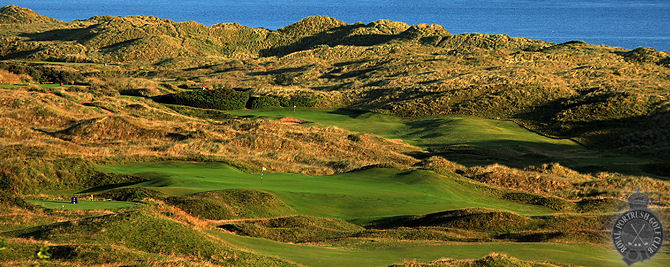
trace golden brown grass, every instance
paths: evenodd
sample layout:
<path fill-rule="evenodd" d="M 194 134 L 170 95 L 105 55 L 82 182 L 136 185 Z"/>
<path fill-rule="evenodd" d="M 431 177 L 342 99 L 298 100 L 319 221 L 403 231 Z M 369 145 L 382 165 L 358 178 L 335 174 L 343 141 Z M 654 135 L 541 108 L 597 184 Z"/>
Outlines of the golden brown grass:
<path fill-rule="evenodd" d="M 23 83 L 31 81 L 31 79 L 28 75 L 22 74 L 24 75 L 17 75 L 13 73 L 3 70 L 0 69 L 0 84 L 16 84 Z"/>
<path fill-rule="evenodd" d="M 652 205 L 663 207 L 670 207 L 670 183 L 655 178 L 640 176 L 628 176 L 616 173 L 601 172 L 594 175 L 580 173 L 565 167 L 557 163 L 538 166 L 533 166 L 523 169 L 518 169 L 496 164 L 485 166 L 477 166 L 469 168 L 438 158 L 428 162 L 426 167 L 440 171 L 458 172 L 463 176 L 491 186 L 516 190 L 548 196 L 554 196 L 572 201 L 576 201 L 587 198 L 594 199 L 612 198 L 626 201 L 629 195 L 639 188 L 650 195 L 653 200 Z"/>
<path fill-rule="evenodd" d="M 130 73 L 99 67 L 98 71 L 113 78 L 98 83 L 91 79 L 94 88 L 116 87 L 128 94 L 153 95 L 182 84 L 175 82 L 164 88 L 156 85 L 178 78 L 187 78 L 195 84 L 202 82 L 218 86 L 251 90 L 251 94 L 279 96 L 304 92 L 318 96 L 318 107 L 353 107 L 408 116 L 428 116 L 442 114 L 465 114 L 512 119 L 532 129 L 548 135 L 574 138 L 584 144 L 628 153 L 669 154 L 666 125 L 669 103 L 669 53 L 643 48 L 632 50 L 575 42 L 557 44 L 503 35 L 469 34 L 452 35 L 440 25 L 408 25 L 398 22 L 383 21 L 349 25 L 329 17 L 309 17 L 276 31 L 250 28 L 236 24 L 220 24 L 210 27 L 191 22 L 178 23 L 153 17 L 132 16 L 127 17 L 98 17 L 74 23 L 3 25 L 7 36 L 0 54 L 12 58 L 77 61 L 82 57 L 97 62 L 121 62 Z M 154 84 L 144 85 L 133 82 L 115 82 L 120 76 L 148 76 Z M 63 34 L 74 41 L 61 41 Z M 31 12 L 15 10 L 11 14 Z"/>
<path fill-rule="evenodd" d="M 1 130 L 4 145 L 21 143 L 39 147 L 49 147 L 65 155 L 78 155 L 95 158 L 114 157 L 148 157 L 189 158 L 198 157 L 227 159 L 251 167 L 266 166 L 273 171 L 296 172 L 315 174 L 329 174 L 346 171 L 373 164 L 392 163 L 408 166 L 417 161 L 401 153 L 417 149 L 405 144 L 390 142 L 373 135 L 361 135 L 360 141 L 355 142 L 346 138 L 353 133 L 334 127 L 324 128 L 287 125 L 280 122 L 255 119 L 230 119 L 223 121 L 212 121 L 181 115 L 168 108 L 143 98 L 124 98 L 105 96 L 93 96 L 87 93 L 71 92 L 62 92 L 63 97 L 44 92 L 33 92 L 18 88 L 5 90 L 0 101 L 4 104 L 0 111 L 4 123 Z"/>
<path fill-rule="evenodd" d="M 528 261 L 522 260 L 500 253 L 494 252 L 479 259 L 459 259 L 443 258 L 429 262 L 420 262 L 415 259 L 409 260 L 404 260 L 402 264 L 396 264 L 392 266 L 420 267 L 435 266 L 456 266 L 460 267 L 483 266 L 503 266 L 526 267 L 551 267 L 564 266 L 553 263 L 542 261 Z"/>

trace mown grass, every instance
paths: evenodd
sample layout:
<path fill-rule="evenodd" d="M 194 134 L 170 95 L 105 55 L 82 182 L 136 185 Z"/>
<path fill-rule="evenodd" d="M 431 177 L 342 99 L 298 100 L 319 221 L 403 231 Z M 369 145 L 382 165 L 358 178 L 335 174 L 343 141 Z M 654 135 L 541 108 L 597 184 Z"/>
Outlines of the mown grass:
<path fill-rule="evenodd" d="M 237 110 L 228 112 L 237 115 L 250 115 L 274 118 L 289 117 L 294 117 L 317 123 L 324 126 L 336 126 L 354 131 L 373 133 L 389 138 L 400 138 L 407 141 L 411 144 L 427 148 L 450 145 L 463 144 L 486 144 L 495 145 L 495 141 L 504 140 L 534 143 L 540 145 L 563 145 L 568 148 L 579 149 L 579 144 L 567 139 L 553 139 L 528 131 L 509 121 L 484 119 L 471 116 L 446 116 L 422 119 L 405 119 L 394 116 L 375 113 L 350 110 L 327 110 L 299 109 L 295 111 L 288 109 L 256 110 Z"/>
<path fill-rule="evenodd" d="M 525 259 L 588 265 L 620 264 L 618 255 L 607 247 L 577 244 L 533 243 L 469 243 L 409 242 L 396 239 L 443 239 L 473 235 L 477 238 L 489 234 L 507 240 L 523 241 L 577 227 L 602 230 L 604 217 L 585 215 L 548 215 L 557 212 L 609 212 L 620 207 L 631 188 L 643 187 L 661 206 L 667 204 L 667 183 L 636 177 L 603 174 L 599 179 L 560 167 L 535 169 L 526 166 L 554 162 L 585 172 L 612 171 L 636 173 L 668 171 L 662 156 L 668 153 L 668 54 L 648 49 L 627 50 L 572 42 L 559 45 L 501 35 L 466 34 L 452 35 L 438 25 L 411 26 L 389 21 L 349 25 L 327 17 L 311 17 L 274 32 L 225 23 L 209 27 L 192 22 L 178 23 L 151 17 L 98 17 L 71 23 L 4 24 L 1 57 L 19 59 L 6 66 L 19 66 L 23 60 L 94 62 L 125 62 L 109 68 L 94 64 L 38 62 L 32 77 L 7 74 L 4 83 L 57 82 L 57 74 L 81 78 L 79 85 L 62 90 L 48 89 L 58 84 L 3 89 L 0 132 L 5 159 L 0 166 L 0 187 L 8 192 L 61 195 L 95 187 L 87 192 L 123 201 L 143 201 L 149 198 L 169 206 L 169 212 L 125 213 L 44 226 L 24 236 L 51 242 L 92 242 L 88 247 L 70 249 L 72 244 L 58 244 L 61 252 L 103 250 L 113 243 L 146 253 L 186 257 L 173 265 L 214 264 L 278 265 L 287 263 L 230 252 L 199 231 L 204 223 L 180 223 L 177 217 L 212 219 L 277 216 L 285 217 L 243 223 L 239 232 L 291 242 L 323 241 L 313 236 L 324 227 L 350 229 L 328 236 L 336 239 L 361 229 L 336 220 L 344 219 L 361 225 L 385 217 L 415 215 L 412 225 L 399 224 L 406 232 L 389 234 L 389 229 L 368 229 L 355 240 L 329 241 L 335 248 L 298 246 L 214 232 L 221 240 L 243 248 L 309 265 L 385 265 L 415 258 L 425 262 L 440 257 L 479 258 L 495 250 Z M 229 118 L 224 112 L 156 104 L 149 97 L 173 93 L 202 82 L 259 96 L 287 97 L 303 93 L 318 96 L 315 106 L 359 108 L 414 118 L 404 119 L 370 112 L 297 110 L 233 111 L 237 114 L 276 118 L 290 116 L 314 122 L 317 126 L 336 126 L 361 133 L 331 128 L 293 126 L 274 121 Z M 262 178 L 220 164 L 154 163 L 103 167 L 108 171 L 134 174 L 148 180 L 131 186 L 139 189 L 106 190 L 140 181 L 131 177 L 98 175 L 89 161 L 112 156 L 131 162 L 144 158 L 227 162 L 253 171 L 265 166 L 273 172 Z M 68 220 L 100 211 L 58 210 L 59 202 L 39 201 L 33 203 L 53 209 L 38 210 L 29 226 Z M 588 145 L 630 154 L 643 152 L 654 157 L 646 160 L 589 150 L 567 139 L 552 139 L 530 132 L 509 121 L 484 119 L 467 115 L 515 120 L 543 133 L 573 138 Z M 500 163 L 525 170 L 516 170 L 496 165 L 468 168 L 449 162 L 439 175 L 413 166 L 425 166 L 437 155 L 468 166 Z M 477 207 L 495 210 L 469 216 L 435 219 L 430 213 Z M 31 207 L 20 198 L 4 197 L 2 203 L 11 214 L 3 218 L 7 222 Z M 116 208 L 126 202 L 61 204 L 60 208 Z M 31 12 L 12 8 L 1 12 L 38 22 L 53 21 Z M 124 247 L 105 259 L 78 264 L 130 263 L 123 260 L 128 251 Z M 458 169 L 464 176 L 486 184 L 534 193 L 515 194 L 474 183 L 452 173 Z M 398 139 L 425 149 L 426 152 L 362 132 Z M 436 227 L 469 228 L 463 233 L 437 233 Z M 344 173 L 374 163 L 396 169 L 374 168 Z M 557 241 L 579 242 L 580 233 Z M 35 243 L 21 247 L 34 254 Z M 295 174 L 339 174 L 326 177 Z M 668 261 L 667 252 L 654 258 Z M 370 241 L 363 237 L 394 240 Z M 119 97 L 119 93 L 143 97 Z M 552 231 L 538 234 L 542 227 Z"/>
<path fill-rule="evenodd" d="M 262 181 L 260 174 L 245 173 L 223 164 L 167 163 L 147 163 L 130 165 L 104 166 L 104 170 L 127 174 L 132 174 L 149 180 L 132 186 L 151 188 L 172 195 L 181 195 L 197 192 L 241 188 L 257 189 L 272 192 L 294 209 L 299 214 L 330 217 L 363 221 L 375 218 L 402 215 L 414 215 L 452 209 L 479 207 L 508 210 L 531 215 L 551 213 L 551 209 L 539 206 L 521 204 L 511 201 L 502 200 L 472 184 L 459 182 L 457 176 L 442 176 L 430 171 L 415 170 L 409 171 L 377 168 L 327 176 L 310 176 L 297 174 L 275 173 L 265 173 Z"/>
<path fill-rule="evenodd" d="M 69 201 L 43 200 L 30 200 L 26 202 L 46 208 L 51 209 L 74 210 L 72 209 L 81 210 L 94 210 L 98 209 L 113 210 L 129 208 L 133 207 L 138 204 L 134 202 L 120 201 L 91 201 L 80 197 L 79 204 L 73 204 Z"/>
<path fill-rule="evenodd" d="M 416 241 L 366 242 L 362 245 L 339 247 L 317 247 L 305 245 L 287 244 L 265 239 L 239 236 L 215 231 L 210 232 L 216 236 L 238 247 L 252 250 L 262 255 L 271 255 L 291 260 L 301 264 L 313 266 L 340 266 L 344 265 L 359 266 L 377 266 L 403 262 L 405 260 L 431 261 L 443 257 L 460 259 L 469 258 L 480 258 L 492 252 L 506 253 L 510 256 L 526 260 L 549 261 L 559 263 L 592 266 L 614 266 L 623 264 L 615 250 L 606 247 L 576 244 L 536 243 L 511 243 L 505 242 L 483 243 L 449 243 Z M 644 264 L 650 266 L 663 266 L 670 258 L 669 254 L 660 254 Z"/>
<path fill-rule="evenodd" d="M 256 116 L 277 119 L 284 117 L 294 117 L 323 126 L 335 126 L 352 131 L 377 134 L 386 138 L 403 140 L 410 144 L 427 149 L 433 154 L 442 156 L 452 161 L 467 165 L 484 165 L 498 163 L 521 168 L 531 165 L 539 165 L 544 163 L 559 162 L 563 165 L 582 171 L 614 171 L 636 173 L 645 173 L 642 169 L 648 160 L 589 149 L 569 139 L 550 138 L 528 130 L 511 121 L 480 118 L 472 116 L 450 115 L 418 119 L 406 119 L 390 115 L 349 110 L 279 109 L 270 110 L 236 110 L 228 112 L 240 116 Z"/>

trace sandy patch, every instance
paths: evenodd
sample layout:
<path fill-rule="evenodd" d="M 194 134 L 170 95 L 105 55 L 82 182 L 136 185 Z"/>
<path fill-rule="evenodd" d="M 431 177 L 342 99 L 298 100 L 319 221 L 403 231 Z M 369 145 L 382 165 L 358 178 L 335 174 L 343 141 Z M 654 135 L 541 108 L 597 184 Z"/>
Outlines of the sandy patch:
<path fill-rule="evenodd" d="M 291 117 L 284 117 L 280 119 L 280 123 L 281 122 L 285 124 L 301 124 L 306 123 L 308 122 L 300 119 L 299 119 Z"/>

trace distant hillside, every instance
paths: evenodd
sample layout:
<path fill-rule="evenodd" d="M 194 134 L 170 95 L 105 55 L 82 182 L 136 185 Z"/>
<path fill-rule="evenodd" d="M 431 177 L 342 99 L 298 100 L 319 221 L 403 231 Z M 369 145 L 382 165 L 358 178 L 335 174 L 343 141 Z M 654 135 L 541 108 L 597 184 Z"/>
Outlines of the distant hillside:
<path fill-rule="evenodd" d="M 135 60 L 152 60 L 179 57 L 237 57 L 280 56 L 321 46 L 349 45 L 354 46 L 368 46 L 384 44 L 395 40 L 405 42 L 419 42 L 423 44 L 447 48 L 466 47 L 489 49 L 505 48 L 512 49 L 547 46 L 544 42 L 498 35 L 469 34 L 453 36 L 440 25 L 420 25 L 410 26 L 404 23 L 381 20 L 367 24 L 355 24 L 349 25 L 339 20 L 324 16 L 309 17 L 275 31 L 257 28 L 250 28 L 234 23 L 217 24 L 210 27 L 194 22 L 177 23 L 170 20 L 144 16 L 114 17 L 109 16 L 95 17 L 85 20 L 38 27 L 34 25 L 59 22 L 57 20 L 42 16 L 30 10 L 14 6 L 5 6 L 0 13 L 0 22 L 8 24 L 33 24 L 33 25 L 11 30 L 0 41 L 4 48 L 0 52 L 0 59 L 23 59 L 77 62 L 123 62 Z M 0 29 L 9 27 L 11 25 L 1 25 Z"/>
<path fill-rule="evenodd" d="M 670 53 L 649 48 L 625 49 L 574 41 L 558 44 L 524 38 L 475 33 L 453 35 L 440 25 L 413 25 L 385 20 L 368 23 L 348 24 L 326 16 L 309 17 L 275 31 L 227 23 L 217 24 L 210 27 L 193 22 L 176 23 L 170 20 L 143 16 L 116 17 L 104 16 L 62 24 L 17 6 L 5 6 L 0 17 L 13 22 L 0 24 L 0 60 L 110 63 L 119 65 L 128 73 L 120 74 L 109 71 L 89 72 L 88 76 L 122 75 L 141 76 L 150 75 L 149 79 L 176 80 L 211 83 L 214 87 L 249 91 L 252 95 L 286 99 L 297 94 L 318 98 L 317 108 L 347 107 L 413 117 L 447 114 L 461 114 L 512 120 L 542 134 L 573 139 L 585 145 L 625 153 L 670 155 L 668 117 L 670 113 Z M 188 84 L 176 82 L 167 87 L 189 88 Z M 41 81 L 47 78 L 33 76 L 33 80 Z"/>
<path fill-rule="evenodd" d="M 55 19 L 40 15 L 32 10 L 24 8 L 14 5 L 8 5 L 0 8 L 0 24 L 13 24 L 36 23 L 54 23 L 59 21 Z"/>

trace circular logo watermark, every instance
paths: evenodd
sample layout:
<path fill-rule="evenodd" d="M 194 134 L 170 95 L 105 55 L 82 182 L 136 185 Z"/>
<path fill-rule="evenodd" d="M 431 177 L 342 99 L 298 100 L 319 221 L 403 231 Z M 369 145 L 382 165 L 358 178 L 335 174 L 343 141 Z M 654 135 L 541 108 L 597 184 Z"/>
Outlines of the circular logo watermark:
<path fill-rule="evenodd" d="M 661 248 L 663 241 L 663 228 L 661 222 L 655 214 L 648 209 L 649 197 L 643 193 L 639 191 L 630 196 L 628 200 L 630 206 L 629 210 L 621 215 L 615 222 L 612 232 L 612 238 L 615 248 L 623 257 L 623 261 L 629 265 L 649 259 L 657 253 Z"/>

